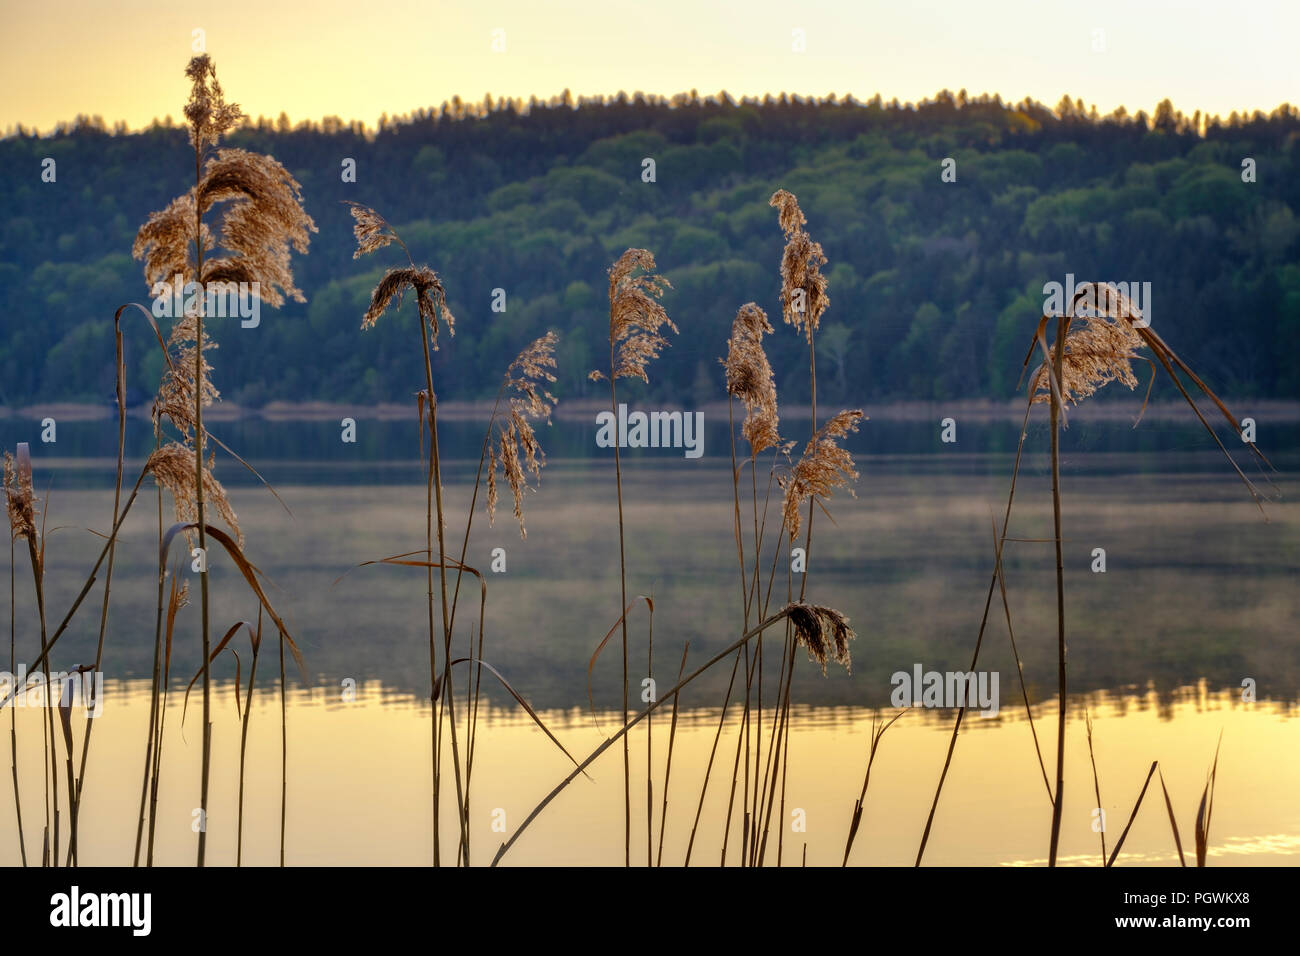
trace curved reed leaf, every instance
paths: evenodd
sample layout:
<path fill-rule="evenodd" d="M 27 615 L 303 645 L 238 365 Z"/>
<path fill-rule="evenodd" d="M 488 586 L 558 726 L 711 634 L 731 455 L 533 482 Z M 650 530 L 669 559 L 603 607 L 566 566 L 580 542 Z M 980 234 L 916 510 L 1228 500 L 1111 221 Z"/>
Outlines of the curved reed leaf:
<path fill-rule="evenodd" d="M 233 624 L 212 650 L 209 657 L 209 663 L 214 662 L 222 650 L 226 648 L 230 641 L 242 626 L 248 630 L 250 641 L 256 651 L 258 640 L 252 623 L 247 621 L 240 621 Z M 231 652 L 235 657 L 237 664 L 237 671 L 235 689 L 237 710 L 237 714 L 242 717 L 242 711 L 240 701 L 240 687 L 242 683 L 242 661 L 232 647 Z M 182 720 L 182 727 L 185 721 L 189 693 L 193 686 L 202 676 L 203 670 L 201 666 L 187 685 L 183 701 Z"/>
<path fill-rule="evenodd" d="M 451 660 L 451 666 L 463 663 L 471 663 L 488 669 L 534 721 L 576 767 L 579 763 L 560 742 L 524 698 L 517 692 L 497 669 L 487 662 L 477 658 L 469 657 L 464 657 Z"/>
<path fill-rule="evenodd" d="M 587 689 L 593 721 L 599 730 L 599 723 L 597 719 L 591 680 L 593 670 L 597 659 L 613 635 L 626 620 L 628 614 L 638 601 L 645 601 L 647 605 L 651 619 L 653 621 L 654 607 L 654 600 L 646 595 L 638 595 L 627 605 L 622 613 L 598 645 L 589 661 L 587 672 Z"/>
<path fill-rule="evenodd" d="M 308 682 L 304 660 L 286 625 L 269 601 L 257 580 L 257 575 L 261 573 L 244 555 L 242 551 L 229 534 L 208 524 L 204 530 L 223 546 L 268 614 L 283 634 L 304 681 Z M 171 543 L 176 534 L 198 527 L 198 522 L 178 522 L 167 529 L 160 545 L 160 564 L 165 565 Z"/>

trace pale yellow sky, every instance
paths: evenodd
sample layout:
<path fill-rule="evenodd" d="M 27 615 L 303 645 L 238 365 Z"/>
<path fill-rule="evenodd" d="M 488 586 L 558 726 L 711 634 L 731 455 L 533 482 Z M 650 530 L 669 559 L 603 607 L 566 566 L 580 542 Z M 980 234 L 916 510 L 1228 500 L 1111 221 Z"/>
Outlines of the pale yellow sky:
<path fill-rule="evenodd" d="M 1294 45 L 1300 34 L 1300 0 L 985 0 L 810 0 L 797 4 L 767 0 L 516 0 L 450 3 L 433 0 L 351 0 L 186 2 L 182 0 L 0 0 L 0 129 L 19 123 L 44 130 L 81 112 L 138 127 L 169 113 L 178 119 L 188 89 L 183 75 L 195 30 L 200 28 L 229 96 L 253 116 L 286 113 L 294 120 L 334 115 L 367 122 L 460 97 L 477 103 L 486 94 L 546 98 L 568 87 L 576 95 L 640 90 L 667 95 L 696 88 L 703 94 L 828 93 L 917 101 L 945 88 L 1055 104 L 1065 92 L 1106 113 L 1119 104 L 1149 111 L 1166 95 L 1185 113 L 1269 109 L 1300 98 Z M 493 52 L 493 30 L 504 30 L 504 52 Z M 795 52 L 796 31 L 803 31 L 805 52 Z"/>

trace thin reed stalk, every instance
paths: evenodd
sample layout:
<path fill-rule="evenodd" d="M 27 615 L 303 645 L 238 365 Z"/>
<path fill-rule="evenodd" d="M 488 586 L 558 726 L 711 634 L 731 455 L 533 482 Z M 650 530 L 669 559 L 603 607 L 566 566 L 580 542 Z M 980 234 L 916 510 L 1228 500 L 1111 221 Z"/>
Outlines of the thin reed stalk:
<path fill-rule="evenodd" d="M 42 652 L 41 659 L 43 667 L 48 728 L 43 727 L 46 743 L 45 773 L 47 778 L 46 800 L 52 805 L 52 817 L 47 815 L 47 830 L 52 836 L 49 864 L 57 868 L 60 842 L 59 793 L 56 749 L 57 741 L 53 723 L 54 711 L 49 695 L 53 693 L 48 655 L 53 643 L 48 639 L 47 632 L 43 566 L 44 552 L 44 541 L 38 546 L 35 535 L 27 535 L 27 542 L 37 604 Z M 30 460 L 25 443 L 18 446 L 20 469 L 24 468 L 23 462 L 26 458 L 26 470 L 30 475 Z"/>
<path fill-rule="evenodd" d="M 621 482 L 621 459 L 620 452 L 621 436 L 616 436 L 613 444 L 616 476 L 616 491 L 618 515 L 620 581 L 620 602 L 623 607 L 627 604 L 625 541 L 625 529 Z M 630 788 L 630 752 L 628 739 L 623 737 L 625 827 L 625 867 L 630 867 L 631 821 Z M 621 618 L 622 682 L 622 721 L 626 725 L 628 717 L 628 641 L 626 615 Z M 617 403 L 615 365 L 615 343 L 611 336 L 609 351 L 609 359 L 611 372 L 609 377 L 611 414 L 617 427 Z"/>
<path fill-rule="evenodd" d="M 279 854 L 279 865 L 282 869 L 285 865 L 285 855 L 287 812 L 287 694 L 284 655 L 285 634 L 282 627 L 279 632 L 279 680 L 281 723 L 281 800 Z"/>
<path fill-rule="evenodd" d="M 261 610 L 259 606 L 259 613 L 257 633 L 253 636 L 250 674 L 241 729 L 237 815 L 237 850 L 236 867 L 242 866 L 242 844 L 244 813 L 245 770 L 248 732 L 251 721 L 256 673 L 261 641 Z"/>
<path fill-rule="evenodd" d="M 853 810 L 841 866 L 846 867 L 860 826 L 872 768 L 879 744 L 884 734 L 906 711 L 905 708 L 878 727 L 875 715 L 873 716 L 871 740 L 862 788 Z M 806 860 L 806 843 L 805 845 L 805 862 Z"/>
<path fill-rule="evenodd" d="M 17 830 L 21 861 L 24 868 L 28 865 L 22 819 L 21 797 L 19 783 L 17 738 L 16 733 L 16 713 L 17 709 L 16 705 L 10 707 L 11 727 L 11 767 L 14 790 Z M 10 562 L 10 585 L 11 631 L 9 673 L 16 674 L 16 590 L 14 538 L 11 533 Z"/>
<path fill-rule="evenodd" d="M 1049 867 L 1055 867 L 1058 852 L 1064 793 L 1065 734 L 1068 709 L 1067 697 L 1066 647 L 1060 481 L 1059 424 L 1062 407 L 1059 392 L 1053 392 L 1051 397 L 1050 418 L 1050 451 L 1051 461 L 1054 540 L 1056 564 L 1056 582 L 1058 649 L 1058 713 L 1057 756 L 1049 858 Z M 1057 342 L 1054 357 L 1054 375 L 1057 382 L 1063 382 L 1064 346 L 1069 319 L 1063 316 L 1058 320 Z"/>
<path fill-rule="evenodd" d="M 683 866 L 689 866 L 714 762 L 724 726 L 735 683 L 735 679 L 739 669 L 740 653 L 737 652 L 727 690 L 722 706 L 717 730 L 711 747 L 694 819 L 691 830 Z"/>
<path fill-rule="evenodd" d="M 664 780 L 662 789 L 663 797 L 660 819 L 658 851 L 655 866 L 662 867 L 663 852 L 666 830 L 666 822 L 669 797 L 669 789 L 671 778 L 671 771 L 679 706 L 679 695 L 674 694 Z M 689 640 L 684 647 L 678 678 L 679 683 L 684 673 L 689 650 Z"/>
<path fill-rule="evenodd" d="M 1097 810 L 1101 815 L 1099 830 L 1101 849 L 1102 866 L 1106 865 L 1107 855 L 1105 831 L 1104 810 L 1100 793 L 1099 775 L 1097 769 L 1093 744 L 1093 724 L 1090 714 L 1085 709 L 1085 717 L 1086 735 L 1094 783 L 1094 789 Z"/>
<path fill-rule="evenodd" d="M 180 610 L 189 603 L 188 581 L 177 584 L 182 563 L 179 559 L 172 573 L 170 591 L 167 604 L 167 615 L 162 645 L 163 663 L 159 686 L 160 695 L 157 707 L 157 724 L 153 742 L 153 765 L 150 789 L 150 802 L 147 855 L 147 865 L 152 867 L 158 814 L 157 809 L 165 735 L 176 620 Z M 165 569 L 167 549 L 173 532 L 165 531 L 159 537 L 159 567 Z"/>
<path fill-rule="evenodd" d="M 1153 761 L 1129 818 L 1114 847 L 1111 854 L 1106 863 L 1106 867 L 1113 866 L 1120 853 L 1126 839 L 1139 811 L 1153 775 L 1157 772 L 1158 762 Z"/>
<path fill-rule="evenodd" d="M 647 868 L 654 866 L 653 841 L 653 813 L 654 801 L 653 778 L 653 738 L 651 717 L 647 715 L 646 724 L 647 768 L 646 791 L 646 821 L 647 825 L 646 836 Z M 653 615 L 648 615 L 647 678 L 650 682 L 649 686 L 654 688 L 653 667 Z"/>

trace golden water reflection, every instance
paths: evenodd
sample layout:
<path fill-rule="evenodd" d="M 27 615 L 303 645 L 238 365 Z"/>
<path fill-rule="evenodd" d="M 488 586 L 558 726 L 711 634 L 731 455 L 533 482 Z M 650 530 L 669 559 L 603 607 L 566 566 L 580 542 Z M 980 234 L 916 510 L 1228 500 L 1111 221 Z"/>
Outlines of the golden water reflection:
<path fill-rule="evenodd" d="M 1153 760 L 1159 760 L 1188 854 L 1199 796 L 1222 732 L 1211 841 L 1211 865 L 1294 865 L 1300 861 L 1300 723 L 1280 707 L 1187 689 L 1168 707 L 1147 696 L 1090 700 L 1109 847 L 1122 829 Z M 428 709 L 375 683 L 361 686 L 355 701 L 342 704 L 338 687 L 291 691 L 288 743 L 287 862 L 291 865 L 423 865 L 432 861 Z M 1024 714 L 1005 711 L 999 719 L 970 719 L 958 745 L 925 862 L 953 865 L 1036 865 L 1045 862 L 1051 810 Z M 863 707 L 797 708 L 792 729 L 783 834 L 774 819 L 768 846 L 773 862 L 779 838 L 783 864 L 799 864 L 806 844 L 808 865 L 839 865 L 876 713 Z M 911 865 L 949 738 L 951 713 L 912 713 L 899 720 L 881 742 L 851 863 L 868 865 Z M 146 682 L 110 683 L 94 735 L 81 820 L 81 862 L 86 865 L 131 863 L 149 705 Z M 518 709 L 484 710 L 471 789 L 471 849 L 474 863 L 487 864 L 504 837 L 492 824 L 513 828 L 573 766 Z M 623 849 L 622 748 L 612 747 L 535 821 L 505 859 L 509 864 L 622 865 Z M 168 708 L 156 857 L 158 864 L 193 865 L 196 842 L 191 815 L 198 802 L 200 741 L 197 697 L 182 728 L 179 692 Z M 279 701 L 270 684 L 254 700 L 246 772 L 244 862 L 253 866 L 278 862 L 280 805 Z M 684 859 L 700 785 L 719 717 L 716 709 L 683 711 L 676 730 L 663 860 L 677 866 Z M 234 864 L 239 734 L 232 684 L 213 694 L 214 750 L 208 855 L 212 864 Z M 1081 708 L 1071 716 L 1061 857 L 1065 863 L 1099 864 L 1100 838 L 1093 830 L 1093 785 Z M 39 855 L 41 835 L 41 711 L 18 710 L 19 766 L 28 853 Z M 1125 844 L 1121 864 L 1177 865 L 1177 854 L 1156 778 Z M 691 863 L 717 864 L 736 736 L 729 719 Z M 568 749 L 581 760 L 617 725 L 617 715 L 573 708 L 540 714 Z M 646 862 L 646 735 L 639 726 L 632 736 L 633 863 Z M 655 767 L 654 852 L 658 852 L 661 789 L 670 720 L 665 708 L 656 714 L 652 747 Z M 6 781 L 0 800 L 5 825 L 0 864 L 19 863 L 11 786 Z M 1039 738 L 1050 748 L 1056 713 L 1045 707 L 1035 714 Z M 444 810 L 444 848 L 455 848 L 454 822 Z M 82 719 L 73 714 L 79 747 Z M 801 815 L 807 831 L 791 829 Z"/>

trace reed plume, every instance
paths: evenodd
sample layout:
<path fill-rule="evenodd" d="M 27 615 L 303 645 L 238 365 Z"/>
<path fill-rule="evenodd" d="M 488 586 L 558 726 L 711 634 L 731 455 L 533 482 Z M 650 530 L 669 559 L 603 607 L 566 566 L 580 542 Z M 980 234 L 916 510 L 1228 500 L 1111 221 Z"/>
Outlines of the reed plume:
<path fill-rule="evenodd" d="M 777 393 L 773 372 L 763 346 L 763 335 L 775 332 L 765 312 L 752 301 L 741 307 L 733 321 L 726 360 L 721 360 L 725 370 L 727 393 L 744 403 L 746 416 L 742 425 L 742 436 L 750 445 L 752 458 L 780 442 Z"/>
<path fill-rule="evenodd" d="M 830 419 L 814 434 L 789 476 L 779 479 L 784 490 L 783 513 L 787 530 L 791 540 L 796 539 L 802 527 L 800 509 L 805 501 L 830 498 L 835 488 L 847 488 L 852 496 L 857 496 L 849 484 L 859 477 L 851 454 L 836 443 L 856 430 L 863 416 L 862 409 L 842 411 Z"/>
<path fill-rule="evenodd" d="M 809 659 L 819 663 L 824 677 L 828 660 L 841 664 L 847 671 L 851 671 L 851 660 L 849 642 L 856 638 L 856 634 L 849 624 L 849 619 L 837 610 L 823 606 L 804 603 L 792 603 L 787 607 L 788 617 L 793 627 L 795 643 L 808 651 Z"/>
<path fill-rule="evenodd" d="M 1132 323 L 1141 320 L 1141 315 L 1128 299 L 1111 286 L 1096 286 L 1094 314 L 1073 316 L 1069 321 L 1065 337 L 1061 375 L 1057 383 L 1064 403 L 1076 405 L 1109 383 L 1118 382 L 1132 389 L 1139 385 L 1131 366 L 1132 361 L 1140 358 L 1136 351 L 1145 344 Z M 1051 401 L 1051 365 L 1046 356 L 1029 381 L 1031 400 L 1035 404 Z M 1054 346 L 1049 346 L 1048 353 L 1054 353 Z"/>
<path fill-rule="evenodd" d="M 446 305 L 444 288 L 437 274 L 427 267 L 390 269 L 373 290 L 370 304 L 363 318 L 362 329 L 372 328 L 380 317 L 395 300 L 400 309 L 404 290 L 414 289 L 419 315 L 428 323 L 433 350 L 439 349 L 437 341 L 440 328 L 439 315 L 446 324 L 449 334 L 454 335 L 454 317 Z"/>
<path fill-rule="evenodd" d="M 647 366 L 668 343 L 659 330 L 665 326 L 678 334 L 678 329 L 668 316 L 659 299 L 671 286 L 668 280 L 655 272 L 656 264 L 652 253 L 644 249 L 628 248 L 609 270 L 609 294 L 610 308 L 609 341 L 615 357 L 611 365 L 611 379 L 636 378 L 648 383 Z M 598 369 L 588 374 L 591 381 L 603 380 L 607 375 Z"/>
<path fill-rule="evenodd" d="M 356 259 L 396 242 L 407 255 L 410 267 L 389 269 L 372 291 L 371 300 L 362 322 L 362 329 L 370 329 L 394 301 L 399 309 L 404 292 L 409 289 L 414 291 L 420 316 L 427 323 L 433 350 L 437 350 L 440 320 L 446 324 L 449 334 L 454 335 L 454 316 L 447 307 L 444 287 L 438 275 L 426 266 L 416 267 L 405 244 L 390 224 L 375 210 L 356 202 L 347 202 L 355 222 L 353 231 L 358 245 L 352 257 Z"/>
<path fill-rule="evenodd" d="M 197 522 L 197 502 L 191 477 L 195 467 L 195 451 L 187 442 L 169 442 L 153 452 L 147 460 L 146 468 L 154 477 L 156 482 L 173 496 L 176 521 L 181 523 Z M 235 513 L 224 488 L 214 476 L 212 470 L 213 459 L 211 455 L 202 469 L 205 500 L 216 508 L 222 519 L 234 533 L 242 550 L 244 539 Z"/>
<path fill-rule="evenodd" d="M 30 541 L 39 541 L 39 533 L 36 526 L 36 516 L 40 508 L 36 501 L 30 467 L 20 468 L 16 465 L 13 455 L 6 450 L 4 454 L 3 471 L 3 484 L 5 492 L 7 513 L 10 525 L 12 539 L 25 538 Z"/>
<path fill-rule="evenodd" d="M 400 241 L 385 219 L 373 210 L 359 203 L 349 202 L 350 211 L 355 221 L 353 231 L 359 247 L 353 252 L 353 258 L 358 259 L 364 255 L 382 248 L 395 241 Z"/>
<path fill-rule="evenodd" d="M 166 351 L 171 356 L 168 368 L 161 380 L 152 411 L 155 424 L 160 426 L 164 417 L 180 432 L 184 441 L 192 445 L 195 424 L 194 409 L 199 404 L 207 408 L 220 399 L 220 394 L 210 379 L 212 367 L 204 356 L 200 359 L 197 343 L 197 314 L 189 312 L 177 321 L 169 334 Z M 218 348 L 217 344 L 209 337 L 203 344 L 203 353 Z"/>
<path fill-rule="evenodd" d="M 521 501 L 527 488 L 524 463 L 535 479 L 540 479 L 540 471 L 545 463 L 545 455 L 529 420 L 544 420 L 550 425 L 551 412 L 556 400 L 546 387 L 547 383 L 555 382 L 556 376 L 549 370 L 557 365 L 553 353 L 559 337 L 553 332 L 548 332 L 525 348 L 510 366 L 506 374 L 505 387 L 516 394 L 510 396 L 505 425 L 499 428 L 496 443 L 489 443 L 487 508 L 490 524 L 494 523 L 495 511 L 498 500 L 496 473 L 499 466 L 512 492 L 514 503 L 514 514 L 519 523 L 521 538 L 527 538 Z"/>
<path fill-rule="evenodd" d="M 804 228 L 806 220 L 795 195 L 781 188 L 770 198 L 769 205 L 778 210 L 778 222 L 786 238 L 780 269 L 782 281 L 781 297 L 784 321 L 806 336 L 810 344 L 829 301 L 826 291 L 828 281 L 819 269 L 827 260 L 821 245 L 813 240 Z"/>

